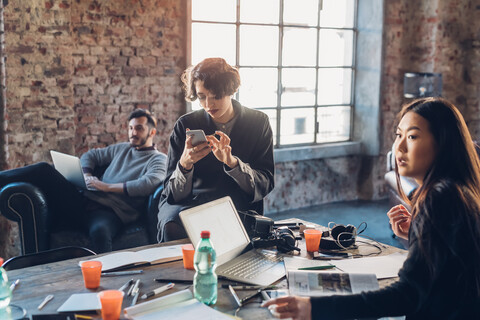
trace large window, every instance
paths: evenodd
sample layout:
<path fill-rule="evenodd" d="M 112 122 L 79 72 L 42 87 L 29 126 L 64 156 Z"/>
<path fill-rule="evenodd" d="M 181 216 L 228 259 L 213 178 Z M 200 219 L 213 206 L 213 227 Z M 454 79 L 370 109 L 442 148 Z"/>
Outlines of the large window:
<path fill-rule="evenodd" d="M 307 145 L 350 140 L 352 131 L 354 67 L 356 0 L 191 0 L 191 63 L 195 64 L 207 57 L 221 57 L 239 68 L 242 84 L 236 97 L 243 105 L 264 111 L 269 117 L 274 134 L 276 147 L 299 145 Z M 196 102 L 191 108 L 200 108 Z"/>

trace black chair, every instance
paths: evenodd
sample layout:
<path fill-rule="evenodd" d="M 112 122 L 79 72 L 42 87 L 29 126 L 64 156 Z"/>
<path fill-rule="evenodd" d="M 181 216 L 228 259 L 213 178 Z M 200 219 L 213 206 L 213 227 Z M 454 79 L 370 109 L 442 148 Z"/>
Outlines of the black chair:
<path fill-rule="evenodd" d="M 21 254 L 35 253 L 51 249 L 72 246 L 92 248 L 89 237 L 85 233 L 74 230 L 64 230 L 64 226 L 58 226 L 42 191 L 31 183 L 17 182 L 4 186 L 0 191 L 0 214 L 18 224 L 20 237 Z M 161 194 L 163 190 L 163 183 L 157 187 L 154 193 L 149 196 L 145 204 L 145 208 L 140 219 L 125 226 L 113 240 L 113 251 L 157 243 L 158 208 Z M 95 168 L 94 176 L 101 177 L 107 166 Z"/>
<path fill-rule="evenodd" d="M 92 255 L 96 255 L 96 253 L 89 249 L 83 247 L 70 246 L 66 247 L 63 247 L 26 255 L 16 256 L 9 259 L 3 264 L 3 268 L 8 271 L 23 268 L 39 265 L 70 259 Z"/>

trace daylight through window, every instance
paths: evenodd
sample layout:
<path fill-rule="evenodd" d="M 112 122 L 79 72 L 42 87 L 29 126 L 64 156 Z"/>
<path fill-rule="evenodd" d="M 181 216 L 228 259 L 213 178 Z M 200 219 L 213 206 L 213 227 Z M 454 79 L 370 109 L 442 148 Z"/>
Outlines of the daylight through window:
<path fill-rule="evenodd" d="M 295 145 L 307 145 L 350 140 L 353 111 L 353 95 L 356 0 L 191 0 L 192 13 L 191 30 L 191 63 L 195 64 L 208 57 L 221 57 L 239 68 L 242 84 L 235 98 L 245 106 L 261 110 L 269 116 L 277 148 Z M 201 107 L 195 102 L 191 108 L 196 109 Z"/>

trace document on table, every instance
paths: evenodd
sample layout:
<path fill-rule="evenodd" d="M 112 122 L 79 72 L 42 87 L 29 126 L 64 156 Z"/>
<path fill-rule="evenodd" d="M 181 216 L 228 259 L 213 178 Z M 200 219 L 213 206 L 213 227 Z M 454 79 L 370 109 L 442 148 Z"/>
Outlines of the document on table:
<path fill-rule="evenodd" d="M 377 290 L 379 287 L 375 274 L 339 273 L 304 271 L 289 271 L 288 282 L 289 290 L 291 295 L 310 296 L 326 296 L 335 294 L 339 295 L 359 293 L 363 291 L 370 291 Z"/>
<path fill-rule="evenodd" d="M 377 277 L 377 279 L 383 279 L 397 277 L 399 271 L 407 257 L 407 253 L 398 252 L 389 255 L 351 259 L 337 260 L 334 263 L 338 269 L 348 273 L 374 273 Z"/>
<path fill-rule="evenodd" d="M 304 258 L 302 257 L 284 257 L 284 264 L 287 277 L 288 277 L 288 272 L 297 270 L 300 268 L 311 267 L 324 266 L 335 265 L 337 264 L 332 261 L 322 261 Z M 333 268 L 332 269 L 328 269 L 328 272 L 343 272 Z"/>
<path fill-rule="evenodd" d="M 191 319 L 227 320 L 232 320 L 232 317 L 207 306 L 195 299 L 189 290 L 183 290 L 178 292 L 162 297 L 142 303 L 136 305 L 131 307 L 125 308 L 125 312 L 128 317 L 135 320 L 146 320 L 169 319 L 184 320 Z"/>
<path fill-rule="evenodd" d="M 101 310 L 101 304 L 99 299 L 96 293 L 82 293 L 78 294 L 72 294 L 57 310 L 57 312 L 73 312 L 86 311 Z"/>

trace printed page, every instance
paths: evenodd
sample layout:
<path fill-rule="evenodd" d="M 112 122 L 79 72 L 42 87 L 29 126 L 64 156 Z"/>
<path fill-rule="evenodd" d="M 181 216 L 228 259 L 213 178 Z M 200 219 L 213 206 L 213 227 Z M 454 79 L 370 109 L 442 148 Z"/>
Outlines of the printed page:
<path fill-rule="evenodd" d="M 347 294 L 358 293 L 362 291 L 370 291 L 378 289 L 379 287 L 375 274 L 359 274 L 333 273 L 322 271 L 290 271 L 288 279 L 289 289 L 291 295 L 311 296 L 323 296 L 337 294 Z"/>

